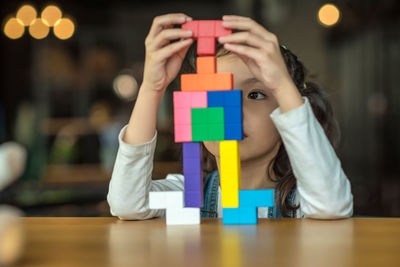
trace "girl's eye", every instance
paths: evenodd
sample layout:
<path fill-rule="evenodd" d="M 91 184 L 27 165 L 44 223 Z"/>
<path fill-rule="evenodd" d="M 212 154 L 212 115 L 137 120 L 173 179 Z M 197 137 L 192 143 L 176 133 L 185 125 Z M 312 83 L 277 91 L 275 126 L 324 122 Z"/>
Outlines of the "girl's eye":
<path fill-rule="evenodd" d="M 263 99 L 265 98 L 265 94 L 261 93 L 263 92 L 256 91 L 252 91 L 254 92 L 251 92 L 248 94 L 248 98 L 251 99 L 260 100 L 258 99 Z"/>

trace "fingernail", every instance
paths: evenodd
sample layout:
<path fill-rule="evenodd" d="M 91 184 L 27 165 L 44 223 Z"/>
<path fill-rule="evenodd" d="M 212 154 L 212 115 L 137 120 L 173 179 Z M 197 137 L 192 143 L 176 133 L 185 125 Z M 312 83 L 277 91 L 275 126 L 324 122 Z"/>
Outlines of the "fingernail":
<path fill-rule="evenodd" d="M 219 42 L 222 42 L 226 40 L 226 37 L 222 36 L 221 35 L 218 39 Z"/>
<path fill-rule="evenodd" d="M 185 35 L 191 36 L 192 35 L 192 31 L 190 30 L 185 30 Z"/>
<path fill-rule="evenodd" d="M 186 17 L 186 21 L 191 21 L 194 20 L 190 17 Z"/>

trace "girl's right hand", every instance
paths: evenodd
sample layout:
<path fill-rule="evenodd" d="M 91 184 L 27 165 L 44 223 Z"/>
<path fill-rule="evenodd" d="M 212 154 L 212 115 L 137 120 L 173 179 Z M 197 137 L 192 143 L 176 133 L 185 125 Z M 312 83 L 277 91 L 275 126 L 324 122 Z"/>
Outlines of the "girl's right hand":
<path fill-rule="evenodd" d="M 156 17 L 154 19 L 149 33 L 145 40 L 146 54 L 144 67 L 143 86 L 148 90 L 163 94 L 168 85 L 169 85 L 179 72 L 182 62 L 189 47 L 193 43 L 192 35 L 192 31 L 179 28 L 173 28 L 174 24 L 182 24 L 188 21 L 192 20 L 192 18 L 182 13 L 175 14 L 168 14 Z M 180 39 L 179 41 L 172 43 L 170 41 L 176 39 Z"/>

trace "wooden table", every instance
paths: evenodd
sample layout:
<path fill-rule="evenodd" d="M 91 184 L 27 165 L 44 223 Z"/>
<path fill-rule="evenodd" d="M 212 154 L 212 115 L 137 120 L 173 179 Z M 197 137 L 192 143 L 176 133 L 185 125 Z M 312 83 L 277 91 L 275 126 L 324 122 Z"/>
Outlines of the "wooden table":
<path fill-rule="evenodd" d="M 357 218 L 342 220 L 327 221 L 306 219 L 261 219 L 258 225 L 224 226 L 219 219 L 203 219 L 201 225 L 191 226 L 167 226 L 164 219 L 155 219 L 144 221 L 123 221 L 113 218 L 24 218 L 27 242 L 24 256 L 17 266 L 160 266 L 315 266 L 400 266 L 400 219 L 390 218 Z"/>

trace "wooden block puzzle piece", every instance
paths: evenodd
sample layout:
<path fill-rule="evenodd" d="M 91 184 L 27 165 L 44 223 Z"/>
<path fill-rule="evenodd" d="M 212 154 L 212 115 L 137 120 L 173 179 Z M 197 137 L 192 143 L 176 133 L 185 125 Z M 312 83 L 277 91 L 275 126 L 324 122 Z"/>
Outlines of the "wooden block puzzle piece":
<path fill-rule="evenodd" d="M 239 141 L 220 141 L 220 178 L 221 192 L 222 208 L 235 208 L 239 207 L 239 200 L 240 178 L 240 156 Z"/>
<path fill-rule="evenodd" d="M 216 107 L 214 108 L 192 108 L 192 141 L 200 142 L 201 141 L 217 141 L 224 140 L 224 113 L 223 108 Z"/>
<path fill-rule="evenodd" d="M 203 57 L 197 57 L 197 74 L 211 74 L 216 73 L 216 58 L 212 56 L 205 56 Z"/>
<path fill-rule="evenodd" d="M 161 191 L 159 192 L 149 192 L 149 205 L 150 209 L 166 209 L 166 221 L 167 225 L 179 225 L 196 224 L 200 224 L 200 208 L 183 208 L 183 191 Z"/>
<path fill-rule="evenodd" d="M 232 90 L 233 86 L 233 77 L 232 73 L 220 73 L 208 74 L 203 73 L 199 74 L 181 74 L 181 91 L 205 91 L 226 90 Z"/>
<path fill-rule="evenodd" d="M 216 47 L 216 39 L 220 36 L 224 36 L 228 35 L 232 33 L 232 29 L 227 29 L 222 26 L 222 20 L 195 20 L 187 22 L 182 25 L 182 29 L 191 30 L 193 33 L 193 38 L 197 39 L 197 55 L 215 55 Z"/>
<path fill-rule="evenodd" d="M 273 207 L 274 191 L 273 189 L 265 189 L 261 190 L 239 190 L 239 208 L 223 208 L 223 224 L 256 224 L 258 219 L 257 208 L 260 207 Z"/>
<path fill-rule="evenodd" d="M 197 92 L 188 92 L 175 91 L 173 94 L 174 118 L 174 132 L 175 142 L 192 142 L 191 108 L 203 108 L 207 107 L 207 92 L 203 91 Z"/>
<path fill-rule="evenodd" d="M 243 140 L 242 119 L 242 90 L 231 90 L 229 91 L 207 91 L 207 97 L 208 107 L 224 107 L 225 133 L 225 140 Z"/>
<path fill-rule="evenodd" d="M 183 162 L 184 184 L 184 203 L 185 207 L 196 207 L 201 208 L 203 205 L 203 188 L 202 165 L 202 153 L 200 143 L 196 142 L 194 143 L 183 143 Z"/>

